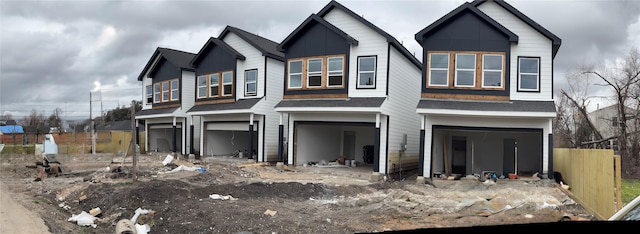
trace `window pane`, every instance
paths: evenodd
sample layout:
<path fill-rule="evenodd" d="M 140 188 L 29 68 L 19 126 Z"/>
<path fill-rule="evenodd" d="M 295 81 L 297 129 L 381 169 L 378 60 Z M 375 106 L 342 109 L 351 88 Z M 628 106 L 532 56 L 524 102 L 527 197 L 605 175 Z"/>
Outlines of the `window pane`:
<path fill-rule="evenodd" d="M 359 71 L 374 71 L 375 67 L 375 58 L 373 57 L 367 57 L 365 58 L 359 58 Z"/>
<path fill-rule="evenodd" d="M 171 95 L 171 99 L 173 100 L 177 100 L 178 98 L 178 90 L 172 90 Z"/>
<path fill-rule="evenodd" d="M 522 73 L 538 73 L 539 69 L 538 68 L 538 59 L 521 58 L 520 61 L 520 66 L 519 71 Z"/>
<path fill-rule="evenodd" d="M 321 86 L 322 80 L 321 76 L 309 76 L 309 86 L 312 87 L 317 87 Z"/>
<path fill-rule="evenodd" d="M 301 87 L 301 75 L 292 75 L 290 76 L 289 87 L 297 87 L 297 88 Z"/>
<path fill-rule="evenodd" d="M 329 77 L 329 81 L 328 81 L 330 86 L 341 86 L 342 84 L 342 76 L 334 76 L 330 75 Z"/>
<path fill-rule="evenodd" d="M 222 74 L 223 83 L 232 83 L 232 77 L 233 79 L 232 72 L 225 72 L 223 73 Z"/>
<path fill-rule="evenodd" d="M 490 86 L 497 87 L 501 87 L 501 80 L 502 82 L 501 72 L 487 71 L 485 71 L 484 74 L 484 86 Z"/>
<path fill-rule="evenodd" d="M 210 96 L 213 97 L 217 97 L 219 94 L 219 90 L 217 84 L 216 86 L 212 86 L 210 89 Z"/>
<path fill-rule="evenodd" d="M 198 90 L 198 97 L 205 97 L 206 95 L 206 87 L 199 87 Z"/>
<path fill-rule="evenodd" d="M 448 81 L 448 77 L 447 72 L 446 70 L 431 70 L 429 78 L 430 80 L 430 85 L 447 85 Z"/>
<path fill-rule="evenodd" d="M 212 74 L 210 77 L 210 84 L 212 85 L 216 85 L 216 87 L 219 83 L 219 74 Z"/>
<path fill-rule="evenodd" d="M 164 92 L 163 90 L 162 99 L 163 101 L 167 101 L 168 99 L 169 92 L 168 94 L 168 92 Z"/>
<path fill-rule="evenodd" d="M 147 97 L 152 96 L 152 87 L 153 86 L 149 85 L 147 86 L 146 87 L 146 95 Z"/>
<path fill-rule="evenodd" d="M 247 83 L 247 91 L 245 92 L 250 93 L 255 93 L 256 91 L 256 84 L 254 83 Z"/>
<path fill-rule="evenodd" d="M 308 71 L 311 72 L 321 72 L 322 68 L 322 59 L 311 59 L 309 60 L 308 61 Z"/>
<path fill-rule="evenodd" d="M 359 85 L 362 86 L 373 86 L 374 84 L 374 73 L 372 72 L 367 72 L 365 73 L 360 73 L 359 81 Z"/>
<path fill-rule="evenodd" d="M 232 93 L 232 85 L 224 85 L 223 87 L 224 91 L 223 95 L 231 95 Z"/>
<path fill-rule="evenodd" d="M 456 68 L 459 69 L 475 69 L 475 55 L 469 54 L 459 54 L 457 55 L 456 56 Z"/>
<path fill-rule="evenodd" d="M 257 75 L 257 71 L 255 70 L 245 71 L 245 76 L 246 82 L 255 82 L 256 80 Z"/>
<path fill-rule="evenodd" d="M 178 89 L 178 84 L 179 84 L 178 80 L 172 80 L 171 83 L 171 89 Z"/>
<path fill-rule="evenodd" d="M 198 86 L 206 86 L 206 76 L 199 76 L 198 79 Z"/>
<path fill-rule="evenodd" d="M 475 79 L 473 71 L 457 71 L 457 81 L 456 85 L 465 86 L 473 86 L 474 84 L 474 79 Z"/>
<path fill-rule="evenodd" d="M 328 69 L 330 72 L 333 71 L 337 71 L 342 72 L 343 58 L 341 57 L 336 57 L 332 58 L 329 58 L 328 61 Z"/>
<path fill-rule="evenodd" d="M 497 70 L 502 70 L 502 56 L 500 55 L 484 55 L 483 63 L 483 67 L 484 69 Z"/>
<path fill-rule="evenodd" d="M 433 68 L 448 68 L 449 59 L 448 54 L 431 54 L 430 57 L 430 67 Z"/>
<path fill-rule="evenodd" d="M 168 90 L 169 84 L 168 82 L 163 82 L 162 85 L 162 90 L 164 91 Z"/>
<path fill-rule="evenodd" d="M 292 73 L 301 73 L 302 71 L 302 61 L 291 61 L 289 64 L 289 72 Z"/>
<path fill-rule="evenodd" d="M 524 89 L 537 90 L 537 75 L 521 75 L 520 85 L 521 89 Z"/>

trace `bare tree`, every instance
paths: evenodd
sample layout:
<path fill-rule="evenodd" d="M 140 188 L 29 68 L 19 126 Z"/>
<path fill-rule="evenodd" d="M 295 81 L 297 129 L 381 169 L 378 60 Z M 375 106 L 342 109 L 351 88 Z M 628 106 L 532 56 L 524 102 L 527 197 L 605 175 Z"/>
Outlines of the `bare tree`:
<path fill-rule="evenodd" d="M 24 117 L 22 121 L 22 125 L 29 126 L 33 126 L 38 127 L 42 126 L 45 122 L 44 114 L 40 113 L 34 109 L 32 109 L 29 115 Z"/>
<path fill-rule="evenodd" d="M 0 121 L 5 121 L 14 120 L 12 114 L 7 112 L 6 113 L 0 114 Z"/>
<path fill-rule="evenodd" d="M 584 70 L 584 74 L 593 75 L 599 80 L 605 83 L 598 84 L 612 89 L 617 106 L 617 119 L 619 120 L 618 129 L 618 135 L 617 139 L 619 143 L 622 164 L 621 169 L 627 175 L 635 174 L 640 164 L 640 156 L 638 151 L 633 150 L 633 144 L 637 145 L 637 138 L 634 136 L 635 142 L 631 141 L 629 131 L 628 123 L 638 120 L 627 121 L 631 115 L 627 106 L 638 100 L 638 85 L 640 82 L 640 53 L 636 47 L 632 47 L 624 60 L 599 70 L 593 69 L 588 69 Z"/>
<path fill-rule="evenodd" d="M 62 109 L 58 107 L 59 108 L 54 109 L 53 113 L 51 114 L 47 120 L 48 125 L 51 127 L 61 127 L 62 125 L 62 118 L 61 120 L 62 113 Z"/>

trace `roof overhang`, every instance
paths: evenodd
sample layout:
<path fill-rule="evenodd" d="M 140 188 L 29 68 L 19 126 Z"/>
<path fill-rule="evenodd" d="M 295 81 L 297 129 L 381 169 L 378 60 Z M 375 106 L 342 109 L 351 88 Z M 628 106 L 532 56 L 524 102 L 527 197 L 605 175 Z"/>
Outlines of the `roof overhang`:
<path fill-rule="evenodd" d="M 555 118 L 557 113 L 551 112 L 539 112 L 517 111 L 489 111 L 467 110 L 462 110 L 440 109 L 417 109 L 417 114 L 430 115 L 453 116 L 459 116 L 482 117 L 506 117 L 529 118 Z"/>

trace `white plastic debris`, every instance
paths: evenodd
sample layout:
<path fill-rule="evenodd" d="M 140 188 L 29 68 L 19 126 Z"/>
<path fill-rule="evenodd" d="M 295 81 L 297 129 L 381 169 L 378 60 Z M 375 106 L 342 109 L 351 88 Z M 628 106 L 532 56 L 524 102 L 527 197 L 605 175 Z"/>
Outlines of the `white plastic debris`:
<path fill-rule="evenodd" d="M 82 213 L 75 215 L 71 215 L 73 216 L 67 220 L 71 222 L 76 222 L 78 225 L 83 226 L 91 226 L 96 229 L 97 225 L 95 222 L 98 218 L 95 217 L 84 211 L 80 212 Z"/>
<path fill-rule="evenodd" d="M 235 198 L 230 195 L 222 195 L 216 194 L 213 194 L 209 195 L 209 197 L 215 200 L 237 200 L 237 198 Z"/>
<path fill-rule="evenodd" d="M 162 163 L 163 163 L 163 166 L 165 166 L 170 163 L 172 163 L 170 162 L 174 159 L 173 156 L 169 155 L 167 155 L 165 159 L 164 159 Z"/>
<path fill-rule="evenodd" d="M 142 214 L 149 214 L 150 212 L 150 210 L 143 209 L 139 208 L 138 207 L 135 211 L 135 212 L 134 216 L 130 219 L 132 223 L 136 224 L 137 218 Z"/>
<path fill-rule="evenodd" d="M 136 231 L 138 231 L 135 233 L 139 234 L 148 233 L 150 232 L 150 226 L 147 224 L 141 225 L 139 224 L 135 224 Z"/>

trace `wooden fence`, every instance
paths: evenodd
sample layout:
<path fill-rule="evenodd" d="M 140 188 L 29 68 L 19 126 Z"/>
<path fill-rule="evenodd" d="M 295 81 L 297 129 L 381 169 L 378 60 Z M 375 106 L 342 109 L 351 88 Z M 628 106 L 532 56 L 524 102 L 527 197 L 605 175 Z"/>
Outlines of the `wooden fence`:
<path fill-rule="evenodd" d="M 96 153 L 112 153 L 115 155 L 133 155 L 135 148 L 130 145 L 131 139 L 131 131 L 103 131 L 96 134 Z M 58 146 L 58 154 L 82 154 L 91 153 L 91 137 L 90 133 L 72 133 L 67 133 L 53 134 L 55 142 Z M 22 143 L 16 142 L 14 143 L 5 144 L 3 153 L 34 154 L 34 143 Z M 140 132 L 140 152 L 145 152 L 144 132 Z M 42 137 L 38 137 L 41 139 L 37 143 L 42 145 Z"/>
<path fill-rule="evenodd" d="M 561 173 L 562 178 L 565 183 L 570 186 L 570 193 L 572 197 L 594 213 L 600 220 L 606 220 L 621 208 L 622 203 L 621 196 L 621 180 L 620 157 L 614 154 L 613 150 L 609 149 L 580 149 L 554 148 L 553 155 L 553 160 L 554 170 Z"/>

